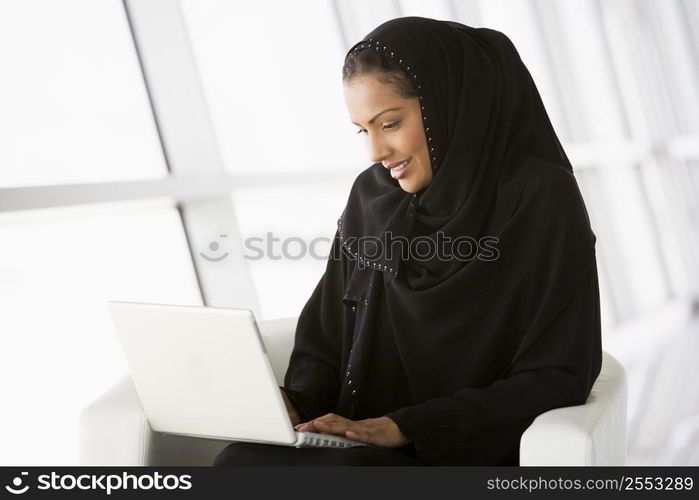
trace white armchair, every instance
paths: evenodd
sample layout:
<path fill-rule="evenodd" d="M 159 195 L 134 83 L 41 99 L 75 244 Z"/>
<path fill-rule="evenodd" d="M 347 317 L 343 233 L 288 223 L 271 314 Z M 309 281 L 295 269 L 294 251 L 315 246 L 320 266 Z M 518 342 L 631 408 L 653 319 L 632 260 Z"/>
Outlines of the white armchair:
<path fill-rule="evenodd" d="M 625 371 L 618 361 L 605 352 L 601 372 L 586 403 L 582 405 L 554 409 L 538 416 L 522 436 L 520 444 L 520 465 L 624 465 L 626 457 L 626 408 L 627 386 Z M 127 374 L 105 393 L 82 411 L 80 418 L 79 460 L 82 465 L 152 465 L 156 466 L 179 465 L 210 465 L 219 451 L 228 445 L 229 441 L 171 435 L 151 431 L 130 376 Z M 263 322 L 259 326 L 279 384 L 282 385 L 292 348 L 297 317 Z"/>

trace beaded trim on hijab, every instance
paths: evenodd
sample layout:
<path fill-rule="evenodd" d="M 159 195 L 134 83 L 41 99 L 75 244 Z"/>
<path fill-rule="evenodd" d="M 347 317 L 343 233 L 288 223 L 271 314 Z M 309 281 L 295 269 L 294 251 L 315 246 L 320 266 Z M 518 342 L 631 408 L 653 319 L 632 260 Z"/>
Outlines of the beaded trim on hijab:
<path fill-rule="evenodd" d="M 387 46 L 379 41 L 374 41 L 372 37 L 365 43 L 360 43 L 349 52 L 352 53 L 360 49 L 371 48 L 372 46 L 372 41 L 376 51 L 381 50 L 384 54 L 388 54 L 393 59 L 396 52 L 388 50 Z M 428 116 L 424 114 L 425 109 L 421 102 L 420 105 L 423 113 L 423 121 L 425 122 L 425 132 L 427 139 L 432 162 L 432 169 L 437 170 L 437 155 L 434 151 L 435 148 L 432 145 L 432 138 L 429 133 L 430 129 L 427 125 Z M 419 76 L 411 71 L 411 67 L 406 60 L 399 58 L 398 63 L 409 75 L 416 82 L 414 82 L 418 91 L 419 100 L 422 101 L 423 97 L 420 91 L 422 87 Z"/>
<path fill-rule="evenodd" d="M 430 134 L 430 128 L 427 124 L 428 116 L 424 114 L 423 96 L 420 90 L 422 86 L 421 80 L 415 72 L 411 71 L 411 67 L 406 60 L 402 58 L 398 58 L 398 63 L 408 74 L 414 81 L 415 86 L 417 90 L 424 123 L 424 129 L 427 140 L 432 162 L 431 163 L 432 170 L 436 171 L 438 165 L 437 160 L 437 153 L 434 152 L 433 140 Z M 394 277 L 397 276 L 397 270 L 385 265 L 370 261 L 354 253 L 346 243 L 342 228 L 342 217 L 337 220 L 341 245 L 344 248 L 349 252 L 352 258 L 356 259 L 364 266 L 382 271 L 391 273 Z M 350 52 L 351 53 L 361 49 L 370 49 L 373 45 L 376 51 L 380 50 L 390 57 L 395 59 L 395 51 L 389 51 L 388 47 L 379 41 L 369 37 L 368 41 L 364 41 L 355 46 Z M 413 199 L 418 195 L 413 194 Z M 363 304 L 367 305 L 365 299 Z"/>

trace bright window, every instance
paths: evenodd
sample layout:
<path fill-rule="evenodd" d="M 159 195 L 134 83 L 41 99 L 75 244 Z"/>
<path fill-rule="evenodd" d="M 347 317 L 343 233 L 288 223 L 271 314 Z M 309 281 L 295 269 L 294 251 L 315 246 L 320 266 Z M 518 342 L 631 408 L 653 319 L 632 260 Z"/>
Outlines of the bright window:
<path fill-rule="evenodd" d="M 122 2 L 118 0 L 61 0 L 14 0 L 0 3 L 0 58 L 2 75 L 0 84 L 0 187 L 10 186 L 92 182 L 163 177 L 167 171 Z"/>
<path fill-rule="evenodd" d="M 0 318 L 0 377 L 2 381 L 3 413 L 0 429 L 0 465 L 71 465 L 77 463 L 78 421 L 80 411 L 129 371 L 105 304 L 109 300 L 122 300 L 200 305 L 201 300 L 178 213 L 169 203 L 142 202 L 0 214 L 0 303 L 3 309 Z"/>

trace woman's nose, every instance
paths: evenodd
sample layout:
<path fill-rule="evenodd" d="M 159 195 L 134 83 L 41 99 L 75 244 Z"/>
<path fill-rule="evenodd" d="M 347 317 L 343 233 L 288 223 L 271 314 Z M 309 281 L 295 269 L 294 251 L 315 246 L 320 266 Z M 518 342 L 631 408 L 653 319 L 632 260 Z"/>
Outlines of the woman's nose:
<path fill-rule="evenodd" d="M 370 160 L 374 163 L 380 162 L 386 158 L 390 157 L 390 147 L 384 140 L 379 137 L 375 136 L 373 138 L 370 134 L 369 139 L 369 148 Z"/>

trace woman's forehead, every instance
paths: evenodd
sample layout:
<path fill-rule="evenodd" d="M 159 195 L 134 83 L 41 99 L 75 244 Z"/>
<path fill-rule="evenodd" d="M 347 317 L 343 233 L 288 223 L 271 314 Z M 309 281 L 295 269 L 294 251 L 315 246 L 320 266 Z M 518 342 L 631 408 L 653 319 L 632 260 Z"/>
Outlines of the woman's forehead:
<path fill-rule="evenodd" d="M 396 90 L 395 85 L 388 83 L 381 82 L 376 76 L 368 75 L 361 75 L 353 78 L 343 84 L 345 99 L 363 106 L 371 105 L 373 103 L 380 106 L 391 102 L 397 105 L 404 105 L 407 99 L 401 96 Z"/>
<path fill-rule="evenodd" d="M 350 119 L 355 125 L 364 124 L 372 124 L 374 121 L 389 115 L 393 112 L 410 111 L 409 100 L 402 97 L 393 91 L 389 92 L 381 91 L 374 89 L 358 89 L 355 91 L 348 91 L 345 95 L 347 107 L 350 115 Z"/>

